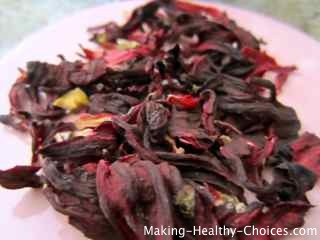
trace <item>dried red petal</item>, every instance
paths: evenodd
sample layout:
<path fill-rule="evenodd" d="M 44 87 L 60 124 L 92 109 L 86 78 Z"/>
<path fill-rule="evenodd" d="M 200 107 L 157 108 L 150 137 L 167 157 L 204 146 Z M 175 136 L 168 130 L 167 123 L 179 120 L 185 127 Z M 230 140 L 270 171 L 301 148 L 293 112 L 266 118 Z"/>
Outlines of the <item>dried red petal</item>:
<path fill-rule="evenodd" d="M 107 66 L 111 68 L 123 63 L 130 61 L 139 56 L 145 56 L 150 53 L 150 49 L 147 47 L 142 46 L 134 49 L 124 50 L 115 49 L 106 51 L 105 55 L 103 57 L 107 65 Z"/>
<path fill-rule="evenodd" d="M 42 186 L 42 182 L 40 178 L 36 173 L 41 169 L 41 167 L 33 166 L 17 166 L 15 167 L 4 171 L 0 170 L 0 185 L 5 188 L 10 189 L 18 189 L 28 187 L 37 188 L 41 188 Z"/>
<path fill-rule="evenodd" d="M 302 165 L 310 170 L 314 172 L 318 175 L 319 178 L 320 174 L 320 140 L 316 135 L 308 133 L 304 133 L 303 135 L 291 144 L 291 146 L 293 150 L 294 155 L 293 156 L 294 161 Z"/>
<path fill-rule="evenodd" d="M 258 205 L 254 206 L 250 209 L 243 213 L 237 213 L 227 218 L 224 222 L 225 225 L 229 227 L 234 228 L 240 229 L 250 225 L 262 212 L 263 206 L 262 207 L 259 203 Z"/>
<path fill-rule="evenodd" d="M 307 132 L 305 132 L 297 139 L 290 144 L 290 145 L 294 152 L 294 154 L 298 154 L 313 147 L 320 145 L 320 138 L 314 134 Z"/>
<path fill-rule="evenodd" d="M 81 50 L 83 51 L 84 55 L 88 60 L 92 60 L 100 58 L 103 56 L 103 52 L 98 50 L 96 51 L 94 51 L 90 49 L 86 48 L 81 45 L 80 46 Z"/>
<path fill-rule="evenodd" d="M 202 107 L 202 114 L 201 116 L 202 124 L 207 131 L 209 135 L 213 135 L 215 132 L 214 120 L 216 107 L 216 96 L 214 92 L 209 90 L 202 92 L 202 98 L 204 99 L 204 103 Z"/>
<path fill-rule="evenodd" d="M 177 106 L 178 107 L 182 109 L 193 109 L 197 107 L 200 99 L 198 97 L 194 97 L 191 95 L 176 95 L 170 94 L 169 96 L 168 94 L 167 101 L 170 103 Z"/>
<path fill-rule="evenodd" d="M 211 6 L 209 7 L 203 6 L 205 5 L 194 4 L 189 2 L 183 1 L 176 1 L 176 6 L 179 10 L 186 11 L 186 12 L 198 14 L 199 13 L 204 13 L 208 14 L 216 19 L 224 20 L 226 17 L 225 13 Z"/>
<path fill-rule="evenodd" d="M 276 75 L 275 83 L 278 93 L 280 93 L 283 86 L 291 73 L 296 70 L 296 66 L 288 66 L 286 67 L 278 65 L 278 64 L 275 59 L 270 56 L 265 52 L 259 51 L 255 49 L 247 47 L 246 47 L 241 50 L 242 54 L 256 64 L 256 66 L 254 70 L 249 76 L 249 78 L 253 76 L 263 76 L 263 74 L 269 71 L 274 72 Z"/>
<path fill-rule="evenodd" d="M 170 240 L 178 238 L 170 235 L 146 236 L 145 226 L 159 227 L 168 226 L 192 230 L 192 226 L 210 228 L 222 226 L 242 228 L 252 224 L 261 229 L 270 226 L 289 229 L 302 225 L 304 216 L 310 207 L 306 194 L 316 184 L 316 175 L 301 165 L 320 173 L 320 139 L 308 133 L 297 139 L 301 125 L 295 110 L 278 102 L 276 94 L 295 67 L 282 67 L 271 57 L 259 48 L 260 42 L 251 34 L 240 27 L 222 11 L 214 8 L 182 1 L 160 0 L 151 2 L 134 10 L 127 22 L 121 26 L 113 22 L 89 30 L 93 35 L 91 40 L 98 44 L 97 51 L 82 47 L 83 61 L 68 62 L 62 55 L 60 64 L 56 65 L 39 62 L 30 62 L 15 83 L 10 93 L 11 108 L 8 116 L 0 116 L 0 121 L 32 134 L 33 165 L 42 166 L 41 180 L 37 173 L 38 167 L 18 167 L 0 172 L 0 184 L 11 189 L 23 187 L 41 187 L 41 181 L 45 183 L 44 193 L 55 209 L 68 216 L 69 222 L 93 240 Z M 54 102 L 78 85 L 90 101 L 82 108 L 72 113 L 58 108 Z M 194 236 L 186 233 L 184 240 L 229 240 L 232 236 Z M 238 234 L 233 239 L 247 239 L 272 240 L 274 236 L 246 236 Z M 276 74 L 275 85 L 272 81 L 261 79 L 268 70 Z M 248 203 L 252 199 L 246 195 L 246 191 L 252 191 L 260 202 Z M 272 171 L 273 180 L 269 181 L 263 173 L 267 168 Z"/>

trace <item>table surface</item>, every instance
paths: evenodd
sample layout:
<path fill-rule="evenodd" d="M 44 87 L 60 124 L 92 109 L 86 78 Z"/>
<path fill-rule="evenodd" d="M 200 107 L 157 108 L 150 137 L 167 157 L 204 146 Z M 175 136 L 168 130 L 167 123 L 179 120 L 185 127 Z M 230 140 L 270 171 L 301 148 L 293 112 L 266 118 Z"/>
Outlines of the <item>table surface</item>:
<path fill-rule="evenodd" d="M 0 0 L 0 57 L 4 55 L 14 47 L 28 35 L 33 32 L 38 30 L 66 16 L 82 9 L 113 1 L 115 0 Z M 291 25 L 307 33 L 320 41 L 320 0 L 268 0 L 212 0 L 207 2 L 219 2 L 229 4 L 256 11 L 274 17 Z"/>

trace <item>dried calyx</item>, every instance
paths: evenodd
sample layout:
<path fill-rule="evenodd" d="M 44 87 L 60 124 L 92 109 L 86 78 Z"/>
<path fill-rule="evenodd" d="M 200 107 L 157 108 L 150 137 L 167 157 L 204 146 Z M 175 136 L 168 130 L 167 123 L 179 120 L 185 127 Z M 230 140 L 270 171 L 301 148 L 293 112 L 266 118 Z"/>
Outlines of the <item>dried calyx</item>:
<path fill-rule="evenodd" d="M 136 9 L 126 23 L 121 26 L 113 22 L 91 29 L 92 39 L 99 47 L 96 51 L 82 47 L 84 59 L 74 62 L 64 60 L 57 65 L 37 61 L 28 63 L 27 68 L 13 86 L 10 93 L 11 114 L 0 116 L 0 122 L 32 135 L 32 166 L 18 166 L 0 173 L 0 185 L 10 189 L 28 187 L 41 188 L 54 208 L 69 217 L 69 222 L 91 239 L 141 240 L 154 238 L 143 233 L 144 226 L 172 226 L 190 229 L 194 226 L 208 227 L 225 226 L 241 229 L 248 225 L 254 225 L 258 228 L 274 227 L 291 229 L 303 225 L 305 214 L 311 207 L 305 193 L 312 189 L 320 172 L 319 157 L 320 139 L 309 132 L 299 136 L 300 123 L 294 110 L 278 102 L 277 95 L 294 67 L 281 66 L 270 56 L 259 48 L 259 42 L 252 34 L 240 27 L 225 14 L 217 9 L 180 1 L 153 1 Z M 196 237 L 187 234 L 184 239 L 230 239 L 230 236 Z M 250 192 L 256 196 L 255 202 L 249 202 L 245 192 Z M 269 71 L 275 75 L 274 83 L 264 78 Z M 265 177 L 265 171 L 271 171 L 274 177 L 270 183 Z M 254 239 L 271 240 L 272 236 L 255 236 Z M 243 240 L 252 239 L 238 233 L 236 238 Z M 174 239 L 174 236 L 160 236 L 156 239 Z"/>

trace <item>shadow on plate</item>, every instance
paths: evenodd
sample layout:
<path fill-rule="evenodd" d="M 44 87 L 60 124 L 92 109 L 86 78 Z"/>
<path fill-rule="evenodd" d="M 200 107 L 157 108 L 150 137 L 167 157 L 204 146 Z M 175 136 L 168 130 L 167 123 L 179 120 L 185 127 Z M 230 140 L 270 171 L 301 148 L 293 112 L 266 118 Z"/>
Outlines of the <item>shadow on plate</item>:
<path fill-rule="evenodd" d="M 49 204 L 45 197 L 42 193 L 41 190 L 28 190 L 24 195 L 20 201 L 16 206 L 14 209 L 14 216 L 24 219 L 27 218 L 40 214 L 46 210 L 49 206 Z"/>

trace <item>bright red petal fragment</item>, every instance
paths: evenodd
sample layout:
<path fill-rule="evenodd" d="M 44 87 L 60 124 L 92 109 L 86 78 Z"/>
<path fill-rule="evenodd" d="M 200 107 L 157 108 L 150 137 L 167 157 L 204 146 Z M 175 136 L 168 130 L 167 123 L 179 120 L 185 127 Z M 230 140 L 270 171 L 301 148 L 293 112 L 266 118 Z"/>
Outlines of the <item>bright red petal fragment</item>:
<path fill-rule="evenodd" d="M 306 132 L 299 137 L 301 138 L 299 138 L 292 143 L 291 142 L 291 147 L 293 150 L 295 154 L 300 153 L 306 150 L 316 146 L 320 145 L 320 138 L 318 137 L 314 134 L 307 132 Z"/>
<path fill-rule="evenodd" d="M 130 50 L 120 50 L 114 49 L 116 50 L 109 50 L 105 56 L 104 55 L 104 60 L 105 60 L 108 66 L 112 66 L 117 65 L 130 60 L 136 57 L 136 55 L 134 51 Z"/>
<path fill-rule="evenodd" d="M 134 48 L 136 49 L 122 50 L 118 49 L 108 50 L 105 55 L 104 58 L 105 61 L 109 67 L 113 67 L 117 65 L 131 60 L 139 56 L 144 56 L 150 53 L 150 49 L 146 47 L 140 46 L 142 47 Z"/>
<path fill-rule="evenodd" d="M 310 170 L 314 172 L 319 176 L 320 176 L 320 138 L 313 134 L 306 132 L 298 139 L 291 144 L 291 147 L 293 151 L 294 155 L 293 157 L 296 162 L 302 165 Z"/>
<path fill-rule="evenodd" d="M 193 109 L 197 107 L 199 102 L 199 98 L 198 97 L 194 97 L 191 95 L 170 95 L 172 94 L 168 95 L 167 100 L 170 103 L 177 106 L 182 109 Z"/>
<path fill-rule="evenodd" d="M 267 72 L 270 71 L 276 74 L 275 84 L 276 86 L 277 91 L 280 92 L 282 87 L 288 78 L 289 76 L 296 68 L 295 66 L 280 66 L 276 61 L 276 60 L 263 51 L 259 51 L 255 49 L 247 47 L 244 47 L 241 51 L 242 54 L 250 60 L 254 62 L 256 66 L 255 70 L 249 75 L 249 79 L 251 77 L 257 76 L 260 77 Z"/>
<path fill-rule="evenodd" d="M 81 45 L 80 46 L 81 50 L 83 51 L 84 57 L 88 59 L 88 60 L 92 60 L 102 57 L 103 53 L 100 51 L 94 51 L 90 49 L 86 48 Z"/>
<path fill-rule="evenodd" d="M 209 15 L 217 20 L 217 19 L 224 20 L 224 19 L 228 20 L 223 12 L 211 6 L 209 7 L 194 4 L 183 1 L 176 1 L 176 6 L 179 10 L 184 11 L 191 13 L 199 14 L 199 12 L 205 13 Z"/>

